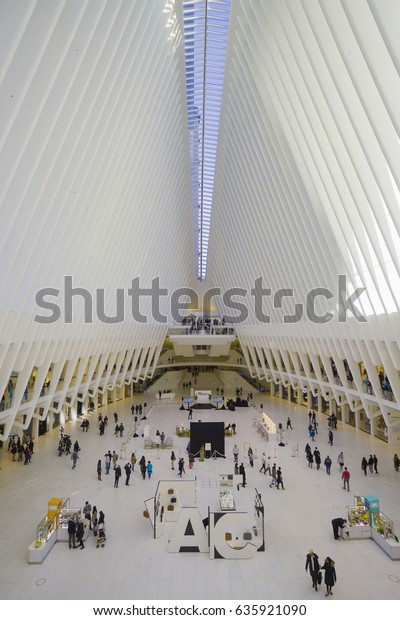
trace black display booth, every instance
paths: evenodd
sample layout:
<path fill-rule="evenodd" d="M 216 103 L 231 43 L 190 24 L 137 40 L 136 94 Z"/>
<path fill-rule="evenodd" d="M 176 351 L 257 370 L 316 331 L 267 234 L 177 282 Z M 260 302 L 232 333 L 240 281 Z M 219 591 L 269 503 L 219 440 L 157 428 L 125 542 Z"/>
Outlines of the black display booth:
<path fill-rule="evenodd" d="M 198 455 L 201 446 L 211 443 L 211 452 L 210 456 L 216 456 L 225 457 L 225 445 L 224 422 L 191 422 L 190 427 L 190 444 L 191 450 L 194 455 Z"/>

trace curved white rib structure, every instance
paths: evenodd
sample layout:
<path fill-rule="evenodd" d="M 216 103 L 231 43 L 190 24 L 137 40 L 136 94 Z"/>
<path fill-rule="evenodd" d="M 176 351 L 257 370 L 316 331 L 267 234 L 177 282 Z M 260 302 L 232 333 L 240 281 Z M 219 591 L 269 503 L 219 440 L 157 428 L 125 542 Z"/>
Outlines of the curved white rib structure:
<path fill-rule="evenodd" d="M 6 438 L 13 427 L 28 428 L 32 422 L 101 393 L 153 374 L 168 326 L 151 319 L 145 326 L 132 318 L 127 290 L 138 275 L 142 287 L 149 288 L 154 277 L 170 292 L 160 300 L 160 313 L 169 317 L 172 291 L 195 283 L 196 273 L 186 101 L 182 3 L 177 0 L 55 0 L 51 2 L 6 0 L 1 4 L 0 29 L 0 394 L 5 394 L 0 415 L 0 438 Z M 382 416 L 392 442 L 400 441 L 400 188 L 400 83 L 399 2 L 387 0 L 232 0 L 211 224 L 207 282 L 224 290 L 235 287 L 246 289 L 249 317 L 236 328 L 251 373 L 280 385 L 333 402 L 365 415 L 374 424 Z M 105 315 L 115 315 L 116 289 L 124 289 L 126 320 L 117 324 L 85 321 L 82 299 L 74 301 L 72 323 L 65 323 L 64 298 L 65 276 L 72 276 L 74 287 L 85 288 L 94 300 L 98 287 L 105 290 Z M 60 320 L 50 325 L 34 322 L 36 293 L 45 287 L 62 291 L 55 301 L 63 311 Z M 355 305 L 368 321 L 362 324 L 347 311 L 347 322 L 339 322 L 338 274 L 347 275 L 347 296 L 358 287 L 367 288 Z M 307 294 L 318 286 L 333 292 L 332 300 L 315 299 L 315 316 L 333 312 L 333 320 L 320 324 L 305 317 Z M 259 276 L 272 293 L 263 306 L 272 323 L 260 323 L 250 291 Z M 274 292 L 292 287 L 294 298 L 283 297 L 280 309 L 271 305 Z M 282 316 L 293 314 L 294 303 L 303 304 L 303 317 L 285 324 Z M 141 302 L 141 313 L 150 316 L 150 297 Z M 382 369 L 391 389 L 383 388 Z"/>

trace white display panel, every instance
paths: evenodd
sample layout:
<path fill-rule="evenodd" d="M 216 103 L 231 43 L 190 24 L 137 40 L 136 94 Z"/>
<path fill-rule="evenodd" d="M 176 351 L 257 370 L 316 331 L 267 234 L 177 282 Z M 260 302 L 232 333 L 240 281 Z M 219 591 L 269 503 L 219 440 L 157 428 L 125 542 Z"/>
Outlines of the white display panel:
<path fill-rule="evenodd" d="M 200 404 L 205 404 L 210 402 L 212 393 L 211 391 L 195 391 L 195 398 L 197 403 Z"/>

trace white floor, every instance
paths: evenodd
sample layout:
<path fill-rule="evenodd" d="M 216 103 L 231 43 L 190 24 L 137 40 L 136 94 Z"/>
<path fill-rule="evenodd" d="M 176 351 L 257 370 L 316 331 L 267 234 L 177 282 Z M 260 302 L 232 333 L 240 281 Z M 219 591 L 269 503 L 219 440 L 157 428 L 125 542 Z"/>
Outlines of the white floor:
<path fill-rule="evenodd" d="M 136 467 L 129 487 L 124 485 L 124 475 L 119 489 L 113 487 L 114 475 L 104 476 L 102 482 L 97 481 L 96 464 L 108 449 L 120 452 L 121 440 L 113 436 L 112 413 L 117 410 L 127 429 L 132 427 L 130 408 L 132 401 L 121 401 L 107 409 L 111 423 L 104 437 L 100 437 L 95 424 L 97 413 L 91 418 L 91 430 L 83 435 L 77 422 L 68 424 L 66 431 L 81 444 L 80 461 L 75 471 L 68 456 L 57 457 L 58 430 L 54 431 L 37 440 L 32 463 L 28 466 L 12 461 L 5 447 L 2 451 L 0 478 L 0 542 L 1 548 L 0 579 L 0 596 L 2 600 L 93 600 L 98 599 L 109 600 L 320 600 L 324 598 L 324 587 L 317 592 L 312 590 L 310 576 L 304 571 L 306 554 L 311 546 L 323 560 L 328 554 L 336 561 L 337 579 L 333 599 L 354 600 L 400 600 L 400 562 L 392 562 L 373 541 L 334 541 L 330 519 L 345 515 L 345 506 L 353 503 L 353 494 L 376 494 L 380 499 L 382 512 L 397 521 L 395 530 L 400 537 L 400 474 L 394 471 L 392 459 L 395 450 L 382 442 L 341 424 L 335 434 L 333 449 L 327 444 L 326 416 L 319 416 L 319 433 L 315 442 L 323 458 L 330 453 L 334 463 L 330 478 L 323 470 L 309 469 L 304 455 L 308 421 L 307 410 L 273 398 L 263 398 L 260 402 L 276 423 L 284 422 L 289 414 L 294 428 L 289 432 L 288 445 L 281 447 L 264 442 L 252 426 L 254 413 L 252 409 L 218 412 L 195 412 L 192 419 L 235 421 L 238 429 L 236 437 L 226 439 L 226 459 L 210 459 L 202 463 L 197 461 L 192 472 L 186 466 L 186 477 L 197 476 L 199 488 L 210 487 L 210 503 L 215 501 L 217 473 L 232 473 L 231 448 L 237 443 L 246 466 L 248 486 L 238 492 L 241 504 L 247 503 L 251 513 L 255 487 L 262 493 L 266 511 L 266 551 L 249 560 L 210 560 L 207 554 L 174 554 L 167 551 L 167 538 L 153 540 L 148 519 L 143 518 L 144 500 L 153 496 L 158 479 L 171 479 L 170 451 L 144 451 L 142 437 L 130 439 L 128 450 L 152 460 L 154 467 L 153 479 L 143 481 Z M 28 565 L 27 548 L 35 539 L 35 526 L 46 513 L 48 499 L 54 496 L 70 497 L 72 507 L 83 507 L 86 499 L 105 512 L 109 537 L 104 549 L 96 549 L 94 537 L 89 538 L 84 550 L 69 550 L 67 544 L 57 543 L 42 565 Z M 175 453 L 184 455 L 188 440 L 175 437 L 175 425 L 187 421 L 187 414 L 176 405 L 155 405 L 148 418 L 153 436 L 157 429 L 173 436 Z M 259 473 L 262 451 L 270 455 L 283 469 L 285 492 L 269 488 L 269 477 Z M 351 473 L 351 493 L 343 490 L 336 461 L 340 449 L 344 452 L 346 463 Z M 379 476 L 365 476 L 360 467 L 361 458 L 375 452 L 379 459 Z M 243 454 L 244 442 L 249 442 L 257 456 L 253 470 Z M 299 457 L 293 456 L 292 446 L 298 443 Z"/>

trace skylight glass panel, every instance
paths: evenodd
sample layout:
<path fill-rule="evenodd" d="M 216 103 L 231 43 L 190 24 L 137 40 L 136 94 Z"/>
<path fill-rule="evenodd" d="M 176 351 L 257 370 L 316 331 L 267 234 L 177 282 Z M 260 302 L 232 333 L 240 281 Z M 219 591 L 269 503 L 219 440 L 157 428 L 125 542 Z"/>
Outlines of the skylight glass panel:
<path fill-rule="evenodd" d="M 194 219 L 197 277 L 200 282 L 206 279 L 208 249 L 218 134 L 230 16 L 231 0 L 183 0 L 187 108 L 192 182 L 192 206 Z"/>

